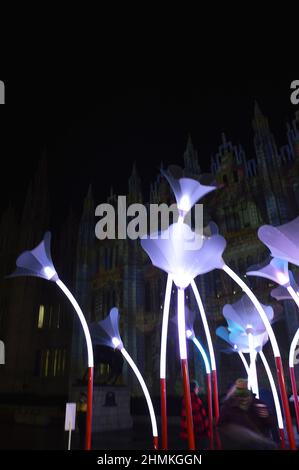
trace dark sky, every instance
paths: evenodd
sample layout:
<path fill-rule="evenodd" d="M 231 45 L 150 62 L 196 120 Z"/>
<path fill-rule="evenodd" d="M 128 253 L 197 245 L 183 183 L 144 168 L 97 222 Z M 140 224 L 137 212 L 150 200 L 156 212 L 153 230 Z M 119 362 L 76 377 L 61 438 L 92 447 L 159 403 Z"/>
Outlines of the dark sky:
<path fill-rule="evenodd" d="M 145 193 L 157 173 L 161 159 L 166 163 L 181 163 L 189 131 L 198 151 L 202 170 L 209 171 L 210 155 L 216 152 L 223 130 L 234 143 L 242 143 L 249 158 L 253 153 L 251 121 L 253 117 L 254 99 L 258 101 L 262 110 L 269 118 L 271 127 L 280 146 L 285 142 L 285 121 L 293 117 L 296 107 L 290 103 L 290 80 L 279 81 L 259 81 L 216 83 L 206 82 L 198 83 L 198 88 L 133 88 L 99 83 L 91 85 L 87 82 L 71 90 L 66 83 L 60 87 L 32 80 L 26 89 L 9 82 L 6 86 L 7 104 L 1 107 L 1 129 L 0 152 L 2 165 L 1 178 L 1 208 L 5 207 L 10 199 L 21 208 L 28 184 L 44 149 L 48 155 L 50 176 L 49 180 L 52 208 L 57 214 L 57 220 L 65 216 L 71 203 L 79 211 L 89 183 L 93 184 L 96 203 L 103 202 L 112 184 L 117 194 L 123 194 L 127 188 L 127 182 L 134 160 L 144 184 Z"/>

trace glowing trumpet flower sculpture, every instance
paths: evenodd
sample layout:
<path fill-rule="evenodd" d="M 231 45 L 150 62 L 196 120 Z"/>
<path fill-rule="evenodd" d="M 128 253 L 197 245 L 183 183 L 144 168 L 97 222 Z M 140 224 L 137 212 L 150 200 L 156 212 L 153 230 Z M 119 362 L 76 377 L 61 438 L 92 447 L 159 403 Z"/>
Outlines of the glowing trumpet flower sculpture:
<path fill-rule="evenodd" d="M 292 272 L 288 270 L 288 259 L 294 261 L 294 253 L 291 253 L 293 246 L 291 238 L 288 245 L 284 247 L 284 254 L 287 259 L 283 259 L 273 258 L 269 264 L 265 264 L 261 266 L 256 266 L 246 273 L 249 275 L 257 276 L 269 279 L 274 282 L 280 285 L 271 291 L 271 295 L 278 300 L 284 300 L 293 299 L 299 309 L 299 289 L 296 283 Z M 267 230 L 261 227 L 258 233 L 262 241 L 269 240 L 269 233 L 272 234 L 271 242 L 268 246 L 275 253 L 279 252 L 276 246 L 278 242 L 277 237 L 283 237 L 285 244 L 288 237 L 288 230 L 292 235 L 294 230 L 299 229 L 298 218 L 295 221 L 280 227 L 267 227 Z M 295 350 L 299 340 L 299 328 L 298 328 L 291 343 L 289 354 L 289 369 L 294 399 L 295 414 L 296 414 L 297 429 L 299 429 L 299 405 L 294 367 Z M 283 226 L 283 230 L 278 230 L 282 228 Z"/>
<path fill-rule="evenodd" d="M 94 361 L 92 343 L 88 326 L 84 315 L 81 309 L 73 295 L 65 285 L 59 278 L 52 261 L 50 248 L 51 238 L 50 232 L 46 232 L 42 241 L 35 248 L 30 251 L 25 251 L 17 258 L 16 263 L 17 268 L 14 273 L 6 277 L 11 278 L 21 276 L 29 276 L 41 278 L 50 281 L 55 282 L 60 289 L 61 289 L 73 306 L 80 320 L 84 333 L 86 341 L 88 356 L 88 382 L 87 405 L 86 428 L 86 439 L 85 446 L 86 450 L 91 450 L 92 416 L 93 377 Z"/>
<path fill-rule="evenodd" d="M 171 168 L 167 171 L 160 170 L 165 177 L 170 185 L 175 196 L 180 217 L 183 221 L 186 215 L 197 202 L 199 200 L 207 194 L 218 188 L 215 186 L 203 185 L 198 181 L 194 179 L 182 177 L 178 178 L 172 176 Z M 178 167 L 171 167 L 179 170 L 181 169 Z"/>
<path fill-rule="evenodd" d="M 172 225 L 166 230 L 160 233 L 152 234 L 146 238 L 144 237 L 141 241 L 142 246 L 149 256 L 153 265 L 167 272 L 171 277 L 177 288 L 178 332 L 182 372 L 184 387 L 184 394 L 186 406 L 186 413 L 188 429 L 188 440 L 190 450 L 195 448 L 193 428 L 189 380 L 187 360 L 185 317 L 185 288 L 194 282 L 194 278 L 198 275 L 219 267 L 218 259 L 215 255 L 211 260 L 211 252 L 216 253 L 222 252 L 224 246 L 222 237 L 216 236 L 209 238 L 201 236 L 193 232 L 189 226 L 181 221 Z M 161 351 L 161 364 L 163 364 L 163 368 L 160 372 L 161 381 L 164 380 L 164 392 L 165 390 L 165 378 L 166 348 Z M 166 345 L 166 339 L 167 329 L 163 324 L 162 329 L 163 341 L 160 343 Z M 204 325 L 206 334 L 210 334 L 206 324 Z M 211 339 L 208 339 L 209 348 L 213 346 Z M 167 422 L 166 414 L 163 419 L 164 423 Z M 167 307 L 169 304 L 169 297 L 167 299 Z M 171 291 L 171 285 L 169 289 L 169 295 Z"/>
<path fill-rule="evenodd" d="M 245 369 L 246 373 L 248 377 L 248 388 L 252 388 L 250 386 L 250 370 L 247 362 L 244 355 L 243 351 L 239 348 L 237 344 L 232 342 L 230 338 L 230 334 L 232 330 L 235 326 L 237 330 L 239 327 L 241 332 L 245 331 L 244 330 L 236 324 L 233 322 L 228 321 L 229 327 L 225 327 L 223 326 L 217 327 L 216 331 L 216 335 L 228 344 L 230 346 L 223 352 L 230 353 L 238 353 L 239 356 Z"/>
<path fill-rule="evenodd" d="M 175 196 L 179 213 L 178 223 L 182 224 L 186 216 L 196 202 L 210 192 L 216 189 L 216 186 L 203 185 L 198 181 L 194 179 L 182 177 L 183 173 L 180 167 L 174 166 L 170 166 L 166 172 L 162 170 L 161 171 L 169 183 Z M 171 295 L 172 277 L 168 274 L 163 313 L 161 340 L 160 367 L 160 382 L 162 429 L 162 447 L 165 451 L 168 447 L 167 428 L 167 414 L 166 391 L 166 355 L 167 337 L 169 314 L 169 308 Z M 215 405 L 217 410 L 219 409 L 218 402 L 218 391 L 215 389 Z M 217 377 L 213 369 L 213 376 L 215 385 L 217 390 Z"/>
<path fill-rule="evenodd" d="M 118 349 L 131 367 L 137 378 L 145 396 L 150 416 L 152 428 L 153 440 L 154 449 L 158 450 L 158 432 L 156 418 L 151 398 L 147 387 L 141 374 L 133 360 L 124 347 L 119 331 L 119 313 L 117 308 L 112 308 L 108 316 L 104 319 L 95 324 L 92 325 L 92 335 L 94 343 L 103 344 L 112 348 L 113 349 Z"/>
<path fill-rule="evenodd" d="M 228 327 L 218 327 L 216 331 L 217 336 L 227 342 L 231 347 L 230 349 L 238 353 L 242 361 L 248 376 L 248 383 L 251 379 L 251 371 L 244 356 L 244 353 L 251 353 L 251 343 L 253 342 L 255 354 L 259 354 L 267 374 L 274 400 L 281 444 L 281 448 L 285 449 L 285 444 L 284 427 L 281 408 L 279 399 L 272 373 L 267 360 L 262 350 L 263 346 L 268 342 L 268 336 L 266 332 L 257 335 L 253 335 L 253 341 L 249 342 L 249 337 L 245 330 L 238 324 L 228 319 Z"/>
<path fill-rule="evenodd" d="M 239 301 L 232 304 L 225 305 L 223 309 L 223 315 L 226 320 L 231 320 L 242 327 L 248 338 L 249 351 L 250 355 L 250 368 L 251 372 L 250 377 L 250 384 L 251 384 L 253 393 L 258 397 L 259 396 L 258 385 L 256 370 L 256 357 L 254 339 L 258 334 L 264 334 L 265 328 L 263 323 L 254 306 L 247 296 L 245 294 Z M 267 316 L 269 322 L 273 321 L 273 308 L 260 304 Z M 232 334 L 239 333 L 236 329 L 234 329 Z"/>

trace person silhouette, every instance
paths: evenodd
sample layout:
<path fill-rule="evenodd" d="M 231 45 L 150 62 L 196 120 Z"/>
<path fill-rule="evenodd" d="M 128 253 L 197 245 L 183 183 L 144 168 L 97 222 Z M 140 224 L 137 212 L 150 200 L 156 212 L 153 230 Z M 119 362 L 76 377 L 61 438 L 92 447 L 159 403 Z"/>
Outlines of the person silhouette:
<path fill-rule="evenodd" d="M 220 434 L 223 448 L 232 449 L 246 449 L 269 450 L 276 449 L 277 445 L 271 438 L 271 428 L 275 425 L 275 420 L 265 403 L 260 400 L 256 399 L 252 392 L 248 388 L 248 383 L 247 379 L 237 379 L 224 400 L 220 412 L 218 427 Z"/>
<path fill-rule="evenodd" d="M 195 440 L 198 440 L 198 448 L 208 448 L 209 446 L 208 436 L 209 432 L 209 422 L 207 414 L 204 406 L 199 396 L 199 386 L 197 380 L 191 380 L 190 383 L 191 401 L 192 409 L 193 425 Z M 181 427 L 180 436 L 183 440 L 188 440 L 187 426 L 187 422 L 185 406 L 185 401 L 183 398 L 182 403 L 181 418 L 180 429 Z"/>

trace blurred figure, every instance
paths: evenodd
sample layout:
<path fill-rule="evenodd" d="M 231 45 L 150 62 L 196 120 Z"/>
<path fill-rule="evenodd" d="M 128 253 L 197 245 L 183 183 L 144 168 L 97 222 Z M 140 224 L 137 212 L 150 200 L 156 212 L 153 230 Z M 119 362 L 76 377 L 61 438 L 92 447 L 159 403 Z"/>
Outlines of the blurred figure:
<path fill-rule="evenodd" d="M 208 438 L 209 430 L 209 422 L 207 414 L 204 406 L 199 396 L 199 386 L 196 380 L 192 380 L 190 383 L 191 401 L 192 407 L 193 425 L 195 438 L 195 442 L 197 439 L 197 446 L 201 449 L 205 449 L 209 447 L 209 442 Z M 185 402 L 184 398 L 182 402 L 181 421 L 181 430 L 180 435 L 182 439 L 186 440 L 188 439 L 187 428 L 187 423 L 185 407 Z"/>
<path fill-rule="evenodd" d="M 238 379 L 228 393 L 224 401 L 220 411 L 220 416 L 218 425 L 221 437 L 222 443 L 224 449 L 248 449 L 271 450 L 277 448 L 276 444 L 271 438 L 271 428 L 275 425 L 275 420 L 269 411 L 267 405 L 260 400 L 256 399 L 248 387 L 247 379 Z"/>
<path fill-rule="evenodd" d="M 260 389 L 259 392 L 259 398 L 261 402 L 266 404 L 273 421 L 273 425 L 270 430 L 271 436 L 275 442 L 279 444 L 280 442 L 280 437 L 278 427 L 277 417 L 276 413 L 275 404 L 273 396 L 272 391 L 267 389 Z"/>
<path fill-rule="evenodd" d="M 87 406 L 87 397 L 86 393 L 82 392 L 80 395 L 79 401 L 77 405 L 77 419 L 79 431 L 79 435 L 80 449 L 85 449 L 86 424 Z"/>

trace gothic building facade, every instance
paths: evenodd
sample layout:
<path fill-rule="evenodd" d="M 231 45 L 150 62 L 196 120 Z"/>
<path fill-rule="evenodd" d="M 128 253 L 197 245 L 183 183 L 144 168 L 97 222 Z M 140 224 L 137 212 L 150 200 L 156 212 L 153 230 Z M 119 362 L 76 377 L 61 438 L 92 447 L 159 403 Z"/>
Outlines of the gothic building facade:
<path fill-rule="evenodd" d="M 4 341 L 6 349 L 6 364 L 0 367 L 0 394 L 28 394 L 65 396 L 71 393 L 74 383 L 84 375 L 86 360 L 85 345 L 78 322 L 72 310 L 55 286 L 38 279 L 4 279 L 4 275 L 13 270 L 16 257 L 21 251 L 37 244 L 48 227 L 50 211 L 47 192 L 46 163 L 43 158 L 35 179 L 29 188 L 22 215 L 17 216 L 11 206 L 2 216 L 0 235 L 0 339 Z M 257 237 L 258 226 L 267 223 L 276 225 L 284 223 L 299 215 L 299 116 L 298 112 L 292 122 L 287 124 L 285 145 L 279 149 L 264 116 L 256 103 L 253 120 L 254 142 L 254 155 L 247 155 L 241 145 L 233 145 L 223 133 L 217 153 L 211 157 L 211 173 L 218 186 L 217 190 L 207 195 L 203 201 L 205 222 L 214 221 L 227 241 L 227 248 L 224 254 L 225 261 L 248 282 L 260 300 L 273 305 L 277 321 L 274 326 L 285 359 L 288 352 L 287 348 L 299 324 L 298 315 L 292 303 L 286 301 L 280 307 L 270 296 L 271 284 L 263 279 L 246 278 L 246 268 L 265 259 L 267 251 Z M 95 204 L 90 186 L 87 193 L 78 227 L 74 215 L 70 215 L 62 231 L 53 241 L 53 260 L 61 277 L 70 286 L 90 323 L 102 319 L 114 305 L 120 310 L 120 330 L 125 346 L 142 371 L 153 394 L 159 394 L 159 359 L 160 337 L 166 275 L 151 265 L 138 240 L 120 239 L 99 241 L 95 235 Z M 205 305 L 215 345 L 219 346 L 214 333 L 217 326 L 223 323 L 222 307 L 239 299 L 241 295 L 240 289 L 222 272 L 213 272 L 199 277 L 196 281 Z M 165 179 L 159 174 L 151 186 L 149 194 L 145 194 L 135 164 L 128 182 L 127 203 L 173 203 L 173 196 Z M 167 371 L 170 394 L 179 395 L 182 391 L 176 331 L 174 324 L 170 324 Z M 238 359 L 224 354 L 216 348 L 221 393 L 242 371 Z M 185 176 L 207 177 L 202 175 L 196 150 L 189 137 L 182 161 Z M 204 388 L 203 363 L 189 344 L 190 375 L 197 378 Z M 140 394 L 139 387 L 125 364 L 122 381 L 130 386 L 132 394 Z M 195 299 L 187 289 L 186 299 L 190 308 L 196 310 Z M 196 333 L 205 345 L 201 322 L 196 320 Z M 111 191 L 107 201 L 116 207 L 118 197 Z M 171 311 L 175 312 L 176 296 L 174 290 Z M 104 365 L 97 374 L 105 376 L 107 370 Z"/>
<path fill-rule="evenodd" d="M 282 224 L 299 215 L 299 114 L 287 127 L 287 144 L 279 149 L 266 119 L 256 103 L 253 122 L 254 140 L 254 155 L 249 159 L 241 145 L 232 145 L 223 133 L 218 152 L 211 158 L 211 173 L 219 188 L 203 199 L 205 221 L 214 220 L 228 243 L 224 257 L 227 263 L 247 281 L 263 303 L 272 303 L 277 321 L 274 327 L 281 342 L 283 356 L 287 356 L 287 347 L 299 324 L 295 308 L 290 301 L 280 307 L 270 296 L 271 284 L 261 279 L 246 279 L 246 268 L 266 259 L 267 250 L 258 239 L 257 232 L 260 225 L 268 223 L 276 225 Z M 94 213 L 95 204 L 89 191 L 85 204 L 79 232 L 77 266 L 77 294 L 91 321 L 99 320 L 108 313 L 110 308 L 115 305 L 119 308 L 121 320 L 121 330 L 125 344 L 143 372 L 153 392 L 158 394 L 160 332 L 166 280 L 166 275 L 152 266 L 137 240 L 96 240 L 94 233 L 95 220 Z M 214 272 L 196 279 L 206 308 L 215 344 L 217 344 L 214 332 L 217 326 L 223 323 L 222 309 L 225 304 L 235 302 L 242 295 L 240 290 L 223 272 Z M 142 183 L 134 165 L 129 181 L 127 198 L 128 202 L 157 203 L 174 203 L 168 184 L 160 174 L 150 188 L 150 193 L 147 197 L 142 190 Z M 168 347 L 168 391 L 173 394 L 181 393 L 181 384 L 176 332 L 171 324 L 171 332 Z M 236 359 L 217 352 L 218 358 L 220 387 L 223 392 L 242 370 Z M 207 178 L 201 172 L 197 153 L 189 136 L 182 163 L 185 176 Z M 204 387 L 203 367 L 195 350 L 189 346 L 191 376 L 195 376 Z M 138 394 L 138 385 L 131 382 L 131 375 L 126 371 L 125 376 L 133 391 Z M 187 292 L 187 301 L 192 309 L 196 310 L 195 301 L 191 292 Z M 111 192 L 107 202 L 116 206 L 118 197 Z M 196 324 L 198 334 L 205 343 L 202 327 L 199 320 Z M 172 314 L 175 310 L 176 298 L 173 290 Z"/>

